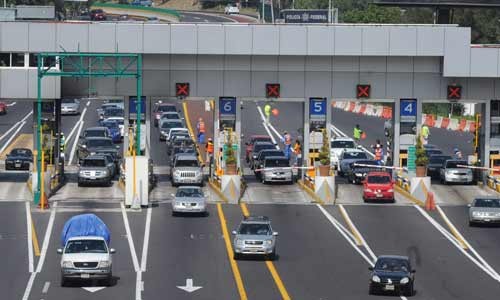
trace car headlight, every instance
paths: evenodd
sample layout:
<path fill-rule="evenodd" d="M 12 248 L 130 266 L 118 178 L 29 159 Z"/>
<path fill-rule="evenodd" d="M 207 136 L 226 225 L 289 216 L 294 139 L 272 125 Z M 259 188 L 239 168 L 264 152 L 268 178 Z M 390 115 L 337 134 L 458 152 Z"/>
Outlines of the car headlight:
<path fill-rule="evenodd" d="M 360 177 L 364 175 L 361 173 L 355 173 L 355 175 Z"/>
<path fill-rule="evenodd" d="M 366 191 L 364 192 L 374 192 L 370 189 L 368 188 L 364 190 Z"/>
<path fill-rule="evenodd" d="M 180 176 L 181 174 L 182 173 L 178 170 L 177 170 L 175 171 L 174 172 L 174 176 Z"/>
<path fill-rule="evenodd" d="M 83 176 L 84 175 L 84 171 L 80 171 L 79 174 L 79 175 Z"/>
<path fill-rule="evenodd" d="M 407 277 L 405 277 L 400 280 L 400 284 L 407 284 L 409 282 L 409 278 Z"/>
<path fill-rule="evenodd" d="M 392 193 L 395 191 L 392 189 L 388 189 L 387 192 Z"/>
<path fill-rule="evenodd" d="M 110 261 L 100 261 L 98 267 L 101 268 L 105 268 L 110 267 L 111 263 Z"/>
<path fill-rule="evenodd" d="M 238 238 L 236 239 L 235 240 L 236 245 L 242 245 L 243 244 L 243 240 Z"/>
<path fill-rule="evenodd" d="M 274 240 L 269 239 L 271 240 L 267 240 L 265 241 L 266 245 L 272 245 L 273 241 Z"/>
<path fill-rule="evenodd" d="M 182 204 L 183 203 L 179 201 L 175 201 L 175 204 L 173 205 L 177 206 L 181 206 Z"/>
<path fill-rule="evenodd" d="M 90 155 L 95 155 L 97 153 L 95 152 L 90 152 Z"/>
<path fill-rule="evenodd" d="M 375 274 L 372 278 L 372 281 L 375 282 L 380 283 L 381 282 L 380 278 L 376 275 Z"/>
<path fill-rule="evenodd" d="M 73 263 L 70 261 L 63 261 L 62 263 L 62 267 L 65 268 L 73 268 Z"/>

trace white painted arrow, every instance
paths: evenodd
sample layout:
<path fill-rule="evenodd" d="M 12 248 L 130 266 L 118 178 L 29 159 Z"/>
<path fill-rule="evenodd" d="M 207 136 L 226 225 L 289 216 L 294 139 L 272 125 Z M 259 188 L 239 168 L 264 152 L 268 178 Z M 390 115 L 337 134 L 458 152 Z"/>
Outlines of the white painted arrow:
<path fill-rule="evenodd" d="M 202 288 L 201 286 L 193 286 L 193 279 L 189 278 L 187 279 L 186 280 L 186 285 L 184 286 L 177 286 L 178 288 L 183 290 L 189 293 L 190 293 Z"/>
<path fill-rule="evenodd" d="M 106 288 L 107 287 L 81 287 L 85 290 L 89 292 L 93 293 Z"/>

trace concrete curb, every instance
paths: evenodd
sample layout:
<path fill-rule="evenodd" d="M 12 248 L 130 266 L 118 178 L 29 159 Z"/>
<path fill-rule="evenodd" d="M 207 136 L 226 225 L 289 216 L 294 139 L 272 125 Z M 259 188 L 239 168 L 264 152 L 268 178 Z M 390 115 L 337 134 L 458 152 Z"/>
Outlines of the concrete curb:
<path fill-rule="evenodd" d="M 323 205 L 325 205 L 325 204 L 316 194 L 313 190 L 308 187 L 300 180 L 298 180 L 297 183 L 301 189 L 307 193 L 312 199 L 313 201 L 311 202 Z M 335 202 L 334 203 L 335 205 Z"/>
<path fill-rule="evenodd" d="M 425 205 L 425 203 L 419 200 L 414 197 L 408 192 L 402 188 L 397 185 L 394 185 L 394 190 L 400 194 L 405 197 L 412 202 L 420 206 L 424 207 Z"/>
<path fill-rule="evenodd" d="M 223 203 L 229 203 L 228 199 L 227 199 L 217 186 L 213 183 L 211 179 L 209 179 L 208 184 L 209 187 L 221 198 Z"/>

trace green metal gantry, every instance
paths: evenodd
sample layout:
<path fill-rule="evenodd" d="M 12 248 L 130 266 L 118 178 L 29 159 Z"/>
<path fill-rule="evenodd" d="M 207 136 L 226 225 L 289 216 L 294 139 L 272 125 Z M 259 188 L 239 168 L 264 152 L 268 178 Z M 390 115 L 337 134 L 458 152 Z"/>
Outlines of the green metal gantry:
<path fill-rule="evenodd" d="M 137 96 L 136 107 L 137 116 L 135 142 L 135 148 L 140 150 L 141 131 L 142 83 L 142 54 L 136 54 L 110 53 L 50 52 L 37 54 L 37 150 L 37 185 L 34 195 L 34 201 L 37 206 L 41 198 L 41 141 L 42 137 L 39 128 L 41 128 L 42 94 L 42 79 L 47 76 L 56 77 L 76 77 L 81 78 L 102 77 L 125 78 L 136 78 L 136 92 Z M 48 60 L 58 62 L 59 70 L 53 65 L 45 66 L 43 62 Z M 136 67 L 135 70 L 131 68 L 135 63 Z"/>

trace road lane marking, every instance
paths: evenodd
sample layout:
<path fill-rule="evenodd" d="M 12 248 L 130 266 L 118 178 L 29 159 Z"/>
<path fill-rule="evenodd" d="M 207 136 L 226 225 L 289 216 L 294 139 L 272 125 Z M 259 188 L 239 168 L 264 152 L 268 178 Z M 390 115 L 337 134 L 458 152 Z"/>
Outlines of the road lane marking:
<path fill-rule="evenodd" d="M 124 204 L 121 201 L 120 205 L 125 228 L 127 236 L 127 238 L 130 250 L 133 264 L 135 272 L 139 272 L 140 270 L 137 256 L 131 232 L 129 223 L 128 218 Z"/>
<path fill-rule="evenodd" d="M 417 199 L 405 190 L 399 186 L 395 184 L 394 186 L 394 190 L 400 194 L 408 200 L 419 206 L 424 206 L 425 204 L 425 203 L 418 199 Z"/>
<path fill-rule="evenodd" d="M 0 156 L 4 156 L 4 152 L 9 145 L 15 137 L 16 141 L 19 137 L 17 135 L 22 128 L 23 128 L 26 123 L 26 121 L 23 121 L 23 123 L 22 121 L 17 129 L 10 137 L 5 143 L 1 149 L 0 147 Z"/>
<path fill-rule="evenodd" d="M 260 106 L 256 103 L 256 106 L 258 111 L 260 115 L 262 120 L 262 124 L 268 135 L 271 139 L 277 150 L 279 150 L 280 149 L 277 142 L 275 138 L 272 134 L 268 126 L 268 124 Z M 279 138 L 279 135 L 278 136 Z"/>
<path fill-rule="evenodd" d="M 12 141 L 9 139 L 1 150 L 0 153 L 0 160 L 5 160 L 7 155 L 8 154 L 15 148 L 24 148 L 33 149 L 33 135 L 31 134 L 24 133 L 17 135 L 17 137 Z M 15 137 L 15 134 L 10 137 L 12 138 Z"/>
<path fill-rule="evenodd" d="M 339 134 L 344 137 L 352 138 L 343 132 L 335 126 L 332 124 L 330 124 L 330 130 L 334 132 L 335 134 L 339 135 Z M 369 155 L 372 157 L 375 157 L 375 154 L 370 151 L 366 148 L 360 144 L 359 143 L 360 148 L 364 151 Z"/>
<path fill-rule="evenodd" d="M 136 274 L 136 293 L 135 300 L 142 300 L 142 286 L 143 288 L 142 281 L 142 273 L 141 271 L 137 271 Z"/>
<path fill-rule="evenodd" d="M 41 254 L 37 267 L 36 271 L 32 272 L 28 281 L 22 300 L 28 300 L 30 295 L 33 284 L 36 277 L 37 273 L 41 272 L 44 262 L 49 243 L 52 230 L 55 218 L 57 206 L 57 202 L 55 202 L 52 207 L 50 216 L 43 242 Z"/>
<path fill-rule="evenodd" d="M 450 231 L 454 236 L 463 249 L 467 250 L 468 248 L 466 243 L 464 240 L 463 236 L 462 236 L 444 213 L 440 207 L 436 205 L 436 207 L 441 217 L 446 224 L 450 230 Z"/>
<path fill-rule="evenodd" d="M 16 105 L 17 102 L 13 102 L 6 105 L 9 107 L 13 107 L 12 106 Z"/>
<path fill-rule="evenodd" d="M 50 286 L 50 282 L 48 281 L 46 282 L 45 283 L 43 287 L 42 292 L 44 294 L 45 294 L 47 293 Z"/>
<path fill-rule="evenodd" d="M 266 265 L 273 278 L 278 289 L 281 295 L 283 300 L 290 300 L 291 298 L 288 293 L 286 288 L 281 278 L 272 261 L 266 260 Z M 242 212 L 245 217 L 249 217 L 250 213 L 246 204 L 245 203 L 241 203 L 240 205 Z"/>
<path fill-rule="evenodd" d="M 445 237 L 461 252 L 482 270 L 496 281 L 500 282 L 500 277 L 489 265 L 485 265 L 480 262 L 464 249 L 461 246 L 454 236 L 447 231 L 436 221 L 425 211 L 418 205 L 413 205 L 438 231 Z"/>
<path fill-rule="evenodd" d="M 30 215 L 31 220 L 32 234 L 33 247 L 35 256 L 39 257 L 40 255 L 40 249 L 37 235 L 33 220 Z"/>
<path fill-rule="evenodd" d="M 356 236 L 360 239 L 361 243 L 365 248 L 373 260 L 376 261 L 377 257 L 372 250 L 355 225 L 352 221 L 346 210 L 342 204 L 339 204 L 339 207 L 342 214 L 344 218 L 348 223 L 350 228 L 353 232 L 355 237 Z"/>
<path fill-rule="evenodd" d="M 144 238 L 142 251 L 141 266 L 141 270 L 142 272 L 146 272 L 147 260 L 148 248 L 150 236 L 151 219 L 152 215 L 152 207 L 148 207 L 147 210 Z"/>
<path fill-rule="evenodd" d="M 356 245 L 358 246 L 362 246 L 364 245 L 359 233 L 359 232 L 352 222 L 345 209 L 341 204 L 339 204 L 339 208 L 342 216 L 347 224 L 355 239 Z"/>
<path fill-rule="evenodd" d="M 10 132 L 16 129 L 18 125 L 25 121 L 33 112 L 34 111 L 30 111 L 24 118 L 17 122 L 13 125 L 1 136 L 0 137 L 0 141 L 4 139 Z"/>
<path fill-rule="evenodd" d="M 28 259 L 29 263 L 28 268 L 29 266 L 29 271 L 31 274 L 34 270 L 33 246 L 32 231 L 32 224 L 30 209 L 30 202 L 26 201 L 25 204 L 26 211 L 27 231 L 27 235 L 28 235 L 27 239 L 28 245 Z"/>
<path fill-rule="evenodd" d="M 198 144 L 198 139 L 195 138 L 194 130 L 193 130 L 190 119 L 188 110 L 187 103 L 184 101 L 182 104 L 183 108 L 183 112 L 186 124 L 190 133 L 192 139 L 195 144 L 196 146 L 197 144 L 198 152 L 198 156 L 197 156 L 200 163 L 200 164 L 204 164 L 204 162 L 201 156 L 201 150 Z"/>
<path fill-rule="evenodd" d="M 72 165 L 73 159 L 76 151 L 77 143 L 78 145 L 78 140 L 79 139 L 75 138 L 73 144 L 72 149 L 71 149 L 68 163 L 68 167 L 70 165 Z M 84 121 L 81 121 L 79 125 L 79 127 L 77 135 L 79 137 L 81 133 L 83 127 Z"/>
<path fill-rule="evenodd" d="M 223 211 L 221 203 L 217 203 L 217 209 L 225 244 L 229 261 L 232 269 L 233 274 L 241 300 L 248 300 L 248 299 L 237 263 L 234 259 L 233 255 L 233 251 L 227 227 L 227 223 Z"/>

